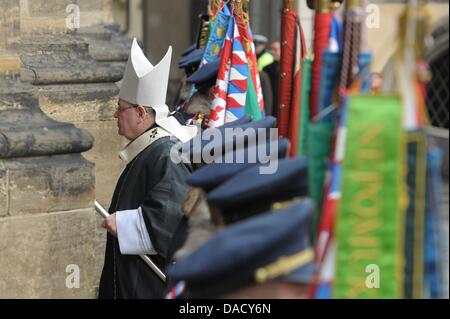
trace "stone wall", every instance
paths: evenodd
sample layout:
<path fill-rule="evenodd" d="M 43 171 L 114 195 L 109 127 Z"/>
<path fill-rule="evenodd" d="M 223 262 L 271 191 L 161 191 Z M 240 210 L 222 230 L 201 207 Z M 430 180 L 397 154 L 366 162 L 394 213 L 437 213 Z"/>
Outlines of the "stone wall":
<path fill-rule="evenodd" d="M 33 92 L 32 86 L 19 80 L 0 77 L 0 298 L 50 298 L 95 297 L 96 278 L 94 258 L 95 232 L 95 213 L 92 207 L 95 181 L 94 164 L 82 157 L 80 153 L 92 147 L 93 139 L 89 133 L 70 124 L 55 121 L 45 116 L 40 110 L 37 94 Z M 66 267 L 73 264 L 79 269 L 79 288 L 71 289 L 66 286 Z"/>
<path fill-rule="evenodd" d="M 0 7 L 3 10 L 3 14 L 0 14 L 0 75 L 18 73 L 20 69 L 20 60 L 17 54 L 15 54 L 14 49 L 17 48 L 20 36 L 19 21 L 20 21 L 19 8 L 19 1 L 0 0 Z"/>
<path fill-rule="evenodd" d="M 96 198 L 103 206 L 108 207 L 116 181 L 122 169 L 117 153 L 124 145 L 124 140 L 119 138 L 113 114 L 117 101 L 118 88 L 115 83 L 121 79 L 131 42 L 117 34 L 117 27 L 112 24 L 111 0 L 66 0 L 0 0 L 0 298 L 94 298 L 103 262 L 105 231 L 99 227 L 101 220 L 93 210 L 93 202 Z M 69 13 L 65 10 L 69 4 L 77 4 L 80 11 L 80 29 L 67 30 L 66 19 Z M 79 269 L 79 287 L 70 284 Z"/>
<path fill-rule="evenodd" d="M 0 238 L 0 298 L 91 298 L 95 296 L 96 277 L 94 259 L 95 213 L 92 208 L 92 201 L 94 190 L 93 164 L 85 160 L 79 155 L 56 155 L 49 157 L 44 156 L 16 159 L 0 160 Z M 66 284 L 67 277 L 71 274 L 65 270 L 70 265 L 76 265 L 80 271 L 79 288 L 70 289 Z"/>

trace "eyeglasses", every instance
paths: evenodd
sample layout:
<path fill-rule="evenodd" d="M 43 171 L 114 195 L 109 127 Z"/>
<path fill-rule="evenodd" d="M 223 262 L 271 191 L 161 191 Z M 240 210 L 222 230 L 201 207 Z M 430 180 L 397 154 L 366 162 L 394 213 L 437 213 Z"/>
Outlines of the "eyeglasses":
<path fill-rule="evenodd" d="M 121 107 L 120 105 L 116 105 L 118 106 L 116 107 L 115 112 L 120 113 L 128 109 L 137 107 L 139 105 L 131 105 L 127 107 Z"/>

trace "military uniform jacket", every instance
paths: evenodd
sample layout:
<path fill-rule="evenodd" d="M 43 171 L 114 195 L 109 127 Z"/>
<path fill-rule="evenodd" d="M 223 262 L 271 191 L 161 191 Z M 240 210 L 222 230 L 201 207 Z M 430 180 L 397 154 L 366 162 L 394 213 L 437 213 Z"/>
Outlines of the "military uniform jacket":
<path fill-rule="evenodd" d="M 170 149 L 176 142 L 168 136 L 158 138 L 158 131 L 148 137 L 155 140 L 129 162 L 121 175 L 116 186 L 109 211 L 111 213 L 127 210 L 141 208 L 143 219 L 152 244 L 158 255 L 149 256 L 160 269 L 164 271 L 169 244 L 182 216 L 180 207 L 187 191 L 186 179 L 191 172 L 191 166 L 181 163 L 174 163 L 170 157 Z M 137 255 L 121 255 L 118 239 L 108 233 L 107 239 L 104 268 L 101 277 L 99 291 L 99 298 L 162 298 L 166 286 Z"/>

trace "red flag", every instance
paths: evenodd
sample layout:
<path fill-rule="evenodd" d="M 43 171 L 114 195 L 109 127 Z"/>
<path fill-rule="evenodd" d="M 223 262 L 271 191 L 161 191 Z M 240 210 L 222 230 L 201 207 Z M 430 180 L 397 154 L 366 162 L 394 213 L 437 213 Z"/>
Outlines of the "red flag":
<path fill-rule="evenodd" d="M 306 46 L 303 31 L 297 14 L 295 10 L 295 6 L 292 1 L 285 1 L 282 18 L 282 33 L 281 70 L 279 98 L 278 123 L 279 133 L 280 137 L 288 137 L 291 142 L 290 156 L 297 156 L 298 134 L 298 124 L 300 108 L 301 88 L 301 70 L 302 60 L 306 54 Z"/>
<path fill-rule="evenodd" d="M 289 126 L 288 137 L 291 142 L 290 156 L 293 157 L 297 156 L 298 152 L 297 145 L 298 147 L 298 133 L 299 127 L 298 127 L 300 111 L 301 92 L 302 72 L 302 68 L 301 68 L 303 59 L 306 55 L 306 46 L 303 31 L 298 17 L 297 15 L 296 24 L 296 43 L 294 65 L 294 74 L 293 85 L 292 98 L 289 117 Z"/>
<path fill-rule="evenodd" d="M 288 137 L 289 129 L 289 123 L 290 111 L 292 99 L 293 75 L 295 47 L 296 43 L 295 34 L 297 15 L 293 8 L 294 6 L 291 1 L 285 1 L 282 17 L 281 44 L 280 75 L 279 98 L 278 121 L 279 137 Z"/>
<path fill-rule="evenodd" d="M 316 10 L 314 26 L 314 43 L 313 47 L 314 51 L 314 57 L 312 73 L 311 100 L 310 106 L 311 112 L 311 119 L 315 118 L 318 112 L 318 106 L 320 83 L 320 79 L 322 60 L 322 55 L 328 44 L 331 29 L 332 15 L 330 11 L 330 5 L 329 1 L 316 1 Z"/>

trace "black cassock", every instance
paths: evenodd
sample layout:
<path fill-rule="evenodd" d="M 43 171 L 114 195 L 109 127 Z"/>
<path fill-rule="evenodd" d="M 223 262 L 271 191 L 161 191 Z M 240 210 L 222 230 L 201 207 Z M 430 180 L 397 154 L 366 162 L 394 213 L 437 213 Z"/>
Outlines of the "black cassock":
<path fill-rule="evenodd" d="M 153 246 L 158 254 L 150 256 L 153 261 L 161 270 L 165 270 L 170 242 L 182 216 L 181 205 L 186 195 L 187 189 L 186 179 L 192 170 L 190 166 L 182 163 L 176 164 L 170 159 L 170 150 L 175 142 L 168 137 L 163 137 L 151 144 L 127 165 L 120 177 L 115 190 L 109 211 L 111 213 L 118 211 L 141 208 L 143 217 Z M 118 239 L 108 233 L 107 240 L 104 266 L 100 281 L 99 298 L 162 298 L 167 286 L 159 278 L 137 255 L 121 255 L 119 247 Z"/>

